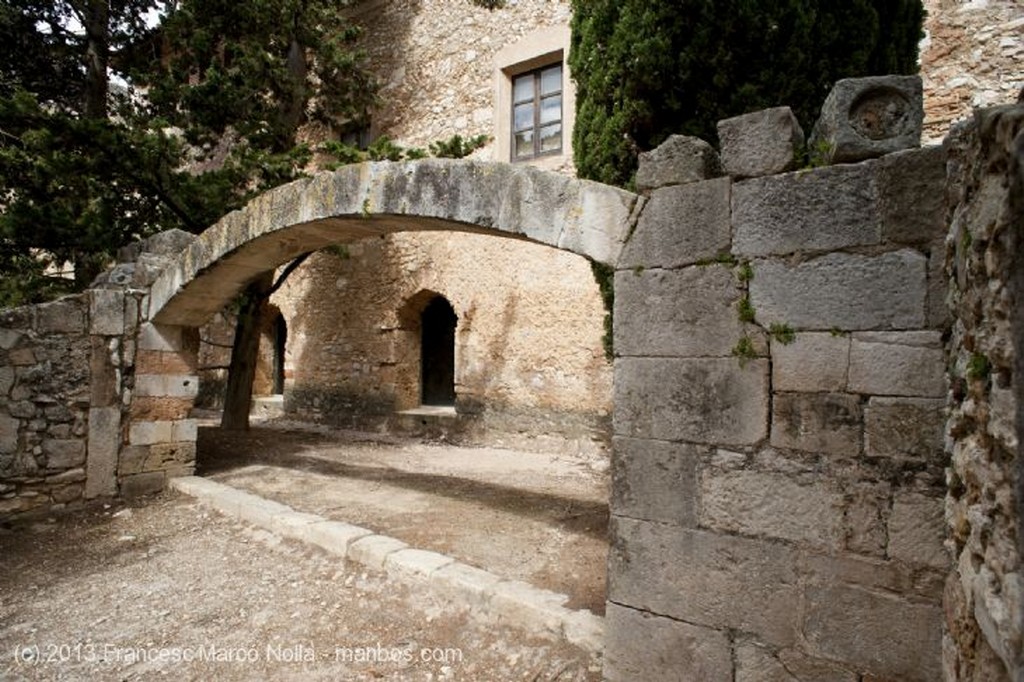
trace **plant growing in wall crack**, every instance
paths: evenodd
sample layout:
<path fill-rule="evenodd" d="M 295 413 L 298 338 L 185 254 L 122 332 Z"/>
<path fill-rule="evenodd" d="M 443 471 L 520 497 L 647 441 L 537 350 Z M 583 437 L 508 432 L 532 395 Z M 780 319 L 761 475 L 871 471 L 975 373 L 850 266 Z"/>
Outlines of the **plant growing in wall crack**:
<path fill-rule="evenodd" d="M 749 295 L 749 284 L 754 278 L 754 270 L 752 264 L 747 260 L 737 261 L 730 256 L 731 260 L 729 264 L 735 266 L 734 273 L 738 282 L 741 286 L 742 292 L 736 303 L 737 317 L 741 323 L 755 325 L 760 327 L 756 319 L 756 311 Z M 742 368 L 748 362 L 759 357 L 754 339 L 748 333 L 744 333 L 731 350 L 731 355 L 737 358 Z M 785 345 L 795 342 L 796 332 L 789 323 L 773 322 L 766 328 L 769 344 L 773 341 Z M 714 262 L 725 264 L 726 260 L 720 256 Z"/>

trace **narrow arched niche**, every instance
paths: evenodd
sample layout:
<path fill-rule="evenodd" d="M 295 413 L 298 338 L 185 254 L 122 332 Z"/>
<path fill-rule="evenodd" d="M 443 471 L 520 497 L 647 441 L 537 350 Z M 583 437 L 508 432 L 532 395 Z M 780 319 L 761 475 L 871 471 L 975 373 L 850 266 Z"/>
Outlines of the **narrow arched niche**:
<path fill-rule="evenodd" d="M 442 296 L 435 296 L 424 308 L 420 317 L 420 397 L 420 403 L 425 406 L 447 406 L 454 407 L 456 395 L 455 386 L 455 334 L 458 318 L 451 304 Z"/>

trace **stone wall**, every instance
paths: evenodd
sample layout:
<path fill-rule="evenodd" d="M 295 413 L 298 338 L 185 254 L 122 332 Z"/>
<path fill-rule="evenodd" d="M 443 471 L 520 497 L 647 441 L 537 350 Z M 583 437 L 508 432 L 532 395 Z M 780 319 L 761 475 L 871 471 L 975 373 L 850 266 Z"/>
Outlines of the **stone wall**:
<path fill-rule="evenodd" d="M 924 0 L 928 15 L 926 21 L 926 37 L 922 44 L 921 69 L 925 91 L 925 138 L 939 142 L 948 134 L 953 123 L 968 118 L 973 108 L 1014 102 L 1024 85 L 1024 6 L 1017 0 Z"/>
<path fill-rule="evenodd" d="M 942 586 L 951 561 L 943 547 L 945 381 L 943 368 L 945 208 L 943 198 L 945 151 L 941 148 L 901 151 L 875 160 L 752 178 L 714 177 L 696 142 L 677 138 L 640 162 L 645 165 L 700 159 L 698 172 L 678 173 L 689 184 L 667 184 L 664 173 L 641 171 L 640 177 L 659 178 L 616 271 L 613 483 L 605 676 L 611 680 L 935 680 L 941 676 Z M 791 164 L 772 162 L 760 173 L 736 158 L 779 146 L 793 160 L 789 118 L 771 111 L 730 121 L 723 164 L 757 176 Z"/>
<path fill-rule="evenodd" d="M 1023 680 L 1024 676 L 1024 576 L 1021 559 L 1024 464 L 1024 300 L 1024 104 L 979 111 L 951 137 L 951 223 L 948 243 L 952 309 L 957 317 L 949 344 L 949 368 L 952 380 L 952 407 L 948 430 L 952 445 L 946 514 L 956 565 L 946 585 L 946 617 L 948 629 L 945 651 L 946 680 L 971 681 Z"/>

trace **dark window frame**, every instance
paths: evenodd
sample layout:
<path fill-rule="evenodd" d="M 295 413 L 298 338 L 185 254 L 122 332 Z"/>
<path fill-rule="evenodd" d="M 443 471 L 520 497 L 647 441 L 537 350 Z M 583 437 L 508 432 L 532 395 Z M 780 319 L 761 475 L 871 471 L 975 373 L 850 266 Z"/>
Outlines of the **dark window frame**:
<path fill-rule="evenodd" d="M 510 76 L 511 89 L 510 120 L 510 155 L 513 162 L 524 162 L 548 156 L 562 155 L 565 146 L 564 103 L 565 88 L 564 84 L 565 70 L 563 62 L 559 60 Z M 533 120 L 531 126 L 518 129 L 516 123 L 516 107 L 528 103 L 533 104 Z M 556 66 L 559 70 L 558 90 L 542 94 L 542 74 Z M 541 149 L 542 139 L 541 130 L 555 125 L 559 127 L 557 148 L 545 150 Z M 517 156 L 517 133 L 532 131 L 533 135 L 532 152 L 528 155 Z M 558 97 L 558 119 L 541 123 L 542 102 Z M 515 95 L 517 82 L 526 78 L 532 79 L 532 97 L 517 100 Z"/>

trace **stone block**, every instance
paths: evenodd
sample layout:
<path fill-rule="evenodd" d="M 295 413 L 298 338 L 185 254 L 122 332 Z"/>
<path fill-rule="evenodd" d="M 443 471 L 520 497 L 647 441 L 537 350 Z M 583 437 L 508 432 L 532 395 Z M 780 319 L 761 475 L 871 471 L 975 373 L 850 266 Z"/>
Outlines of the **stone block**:
<path fill-rule="evenodd" d="M 919 147 L 923 121 L 923 105 L 922 82 L 919 76 L 887 75 L 838 80 L 822 106 L 821 114 L 810 136 L 809 147 L 821 155 L 828 163 L 848 163 L 885 155 L 899 150 Z"/>
<path fill-rule="evenodd" d="M 616 360 L 614 374 L 614 433 L 621 436 L 659 440 L 677 440 L 722 445 L 752 445 L 767 437 L 769 392 L 768 361 L 752 360 L 741 367 L 737 359 L 679 359 L 621 358 Z"/>
<path fill-rule="evenodd" d="M 406 543 L 390 537 L 379 535 L 370 535 L 355 540 L 349 545 L 346 557 L 351 561 L 376 570 L 383 570 L 385 561 L 388 555 L 408 547 Z"/>
<path fill-rule="evenodd" d="M 618 267 L 623 269 L 659 267 L 673 268 L 692 264 L 729 252 L 731 242 L 730 203 L 731 182 L 727 177 L 683 186 L 669 187 L 654 191 L 645 205 L 632 235 L 624 247 Z"/>
<path fill-rule="evenodd" d="M 150 445 L 142 466 L 142 471 L 150 471 L 167 470 L 174 467 L 189 465 L 193 465 L 196 457 L 196 442 L 172 442 L 170 443 L 159 443 Z"/>
<path fill-rule="evenodd" d="M 120 491 L 122 496 L 126 498 L 131 498 L 160 492 L 165 489 L 167 481 L 166 476 L 164 472 L 146 472 L 123 477 L 120 482 Z"/>
<path fill-rule="evenodd" d="M 570 643 L 592 653 L 603 654 L 605 650 L 605 619 L 588 611 L 571 611 L 562 621 L 562 633 L 566 640 Z"/>
<path fill-rule="evenodd" d="M 610 682 L 634 682 L 641 679 L 647 682 L 676 682 L 680 680 L 733 680 L 733 675 L 730 642 L 727 632 L 697 626 L 608 602 L 605 619 L 607 631 L 604 665 L 604 679 Z"/>
<path fill-rule="evenodd" d="M 410 548 L 400 550 L 387 556 L 384 563 L 384 568 L 387 573 L 403 582 L 410 582 L 425 583 L 435 571 L 456 562 L 453 558 L 436 552 L 420 549 Z"/>
<path fill-rule="evenodd" d="M 872 397 L 865 411 L 865 453 L 871 457 L 900 458 L 914 459 L 931 463 L 941 463 L 944 456 L 944 438 L 946 419 L 946 401 L 942 399 L 886 398 Z"/>
<path fill-rule="evenodd" d="M 36 364 L 36 354 L 34 348 L 21 348 L 13 349 L 8 352 L 8 361 L 11 365 L 21 367 Z"/>
<path fill-rule="evenodd" d="M 619 270 L 615 277 L 615 350 L 622 356 L 729 357 L 732 348 L 744 332 L 744 325 L 738 318 L 736 304 L 740 296 L 733 273 L 727 268 L 720 266 L 694 266 L 679 270 L 646 269 L 641 271 Z"/>
<path fill-rule="evenodd" d="M 270 530 L 282 537 L 293 539 L 302 539 L 302 534 L 308 526 L 325 521 L 324 517 L 312 514 L 290 510 L 274 515 L 270 520 Z"/>
<path fill-rule="evenodd" d="M 947 233 L 945 192 L 947 150 L 940 145 L 926 148 L 903 151 L 888 155 L 871 164 L 877 176 L 882 226 L 882 239 L 886 241 L 918 246 L 927 246 L 938 240 L 943 240 Z"/>
<path fill-rule="evenodd" d="M 262 528 L 270 528 L 274 516 L 293 511 L 289 506 L 242 491 L 242 495 L 238 497 L 238 505 L 234 517 Z"/>
<path fill-rule="evenodd" d="M 941 329 L 948 328 L 951 324 L 951 313 L 947 303 L 951 282 L 945 271 L 946 245 L 944 237 L 932 243 L 929 251 L 927 269 L 928 282 L 927 321 L 927 327 L 933 329 Z"/>
<path fill-rule="evenodd" d="M 893 508 L 889 523 L 889 539 L 888 552 L 890 557 L 912 564 L 924 564 L 943 570 L 949 570 L 952 561 L 943 544 L 945 536 L 944 501 L 943 497 L 930 497 L 916 493 L 896 493 L 893 502 Z"/>
<path fill-rule="evenodd" d="M 499 619 L 500 623 L 530 631 L 541 630 L 561 635 L 564 621 L 572 612 L 563 606 L 569 599 L 564 595 L 543 589 L 518 580 L 505 580 L 495 585 L 491 590 L 491 597 L 488 603 L 488 612 Z"/>
<path fill-rule="evenodd" d="M 154 323 L 146 323 L 140 326 L 138 341 L 138 350 L 149 350 L 171 352 L 181 351 L 183 347 L 182 336 L 182 327 L 171 325 L 165 325 Z"/>
<path fill-rule="evenodd" d="M 760 260 L 753 263 L 754 277 L 750 284 L 750 297 L 760 324 L 783 323 L 802 330 L 851 330 L 920 328 L 924 325 L 927 287 L 926 260 L 920 253 L 909 249 L 872 256 L 837 253 L 794 264 L 776 260 Z"/>
<path fill-rule="evenodd" d="M 58 300 L 36 306 L 36 328 L 42 334 L 54 333 L 67 334 L 80 334 L 85 332 L 86 314 L 82 296 L 71 296 Z"/>
<path fill-rule="evenodd" d="M 944 397 L 946 393 L 945 365 L 940 332 L 898 332 L 863 334 L 854 334 L 851 346 L 848 388 L 851 392 L 878 395 L 935 397 Z"/>
<path fill-rule="evenodd" d="M 799 172 L 738 182 L 733 185 L 732 200 L 734 234 L 732 252 L 737 255 L 751 257 L 834 250 L 848 247 L 880 244 L 881 224 L 875 174 L 870 166 L 854 165 Z"/>
<path fill-rule="evenodd" d="M 135 378 L 135 395 L 142 396 L 187 398 L 193 398 L 198 394 L 199 378 L 195 375 L 173 375 L 137 374 Z"/>
<path fill-rule="evenodd" d="M 18 448 L 18 432 L 21 424 L 21 420 L 0 413 L 0 453 L 8 454 L 16 452 Z"/>
<path fill-rule="evenodd" d="M 846 505 L 845 517 L 846 529 L 846 549 L 859 554 L 881 557 L 885 556 L 887 540 L 886 521 L 890 507 L 891 487 L 886 483 L 858 482 L 845 485 Z"/>
<path fill-rule="evenodd" d="M 828 392 L 843 392 L 846 386 L 849 361 L 850 339 L 848 335 L 825 332 L 804 332 L 800 331 L 791 344 L 771 343 L 772 371 L 772 391 Z"/>
<path fill-rule="evenodd" d="M 354 543 L 362 538 L 379 537 L 385 536 L 374 536 L 373 532 L 364 528 L 343 522 L 324 520 L 320 522 L 298 528 L 297 538 L 320 547 L 331 553 L 361 562 L 351 556 L 350 552 Z M 374 551 L 380 548 L 375 545 L 364 547 L 360 556 L 371 557 L 376 561 L 378 557 Z M 379 563 L 373 567 L 378 568 L 383 566 L 384 555 L 381 555 Z M 383 538 L 388 541 L 392 538 Z"/>
<path fill-rule="evenodd" d="M 456 602 L 469 604 L 473 608 L 483 608 L 486 604 L 490 597 L 491 591 L 502 579 L 497 576 L 484 570 L 458 562 L 446 565 L 430 575 L 431 588 Z"/>
<path fill-rule="evenodd" d="M 733 177 L 755 177 L 778 174 L 796 169 L 800 162 L 798 156 L 805 143 L 804 131 L 789 106 L 782 106 L 749 113 L 717 122 L 717 131 L 721 149 L 722 164 L 726 173 Z"/>
<path fill-rule="evenodd" d="M 145 350 L 140 350 L 137 355 L 136 362 L 136 373 L 141 374 L 174 375 L 191 375 L 197 373 L 196 357 L 188 353 Z"/>
<path fill-rule="evenodd" d="M 809 657 L 795 649 L 784 649 L 780 651 L 774 651 L 750 641 L 737 643 L 735 657 L 736 669 L 735 682 L 859 682 L 859 676 L 833 662 Z"/>
<path fill-rule="evenodd" d="M 130 418 L 134 421 L 176 421 L 184 419 L 189 415 L 194 404 L 193 398 L 180 398 L 145 396 L 133 396 L 129 412 Z"/>
<path fill-rule="evenodd" d="M 674 527 L 657 523 L 612 517 L 608 571 L 609 601 L 715 629 L 735 629 L 750 633 L 775 646 L 788 646 L 796 641 L 798 634 L 799 577 L 795 567 L 796 555 L 792 549 L 779 543 Z"/>
<path fill-rule="evenodd" d="M 773 398 L 772 413 L 771 444 L 775 447 L 787 448 L 823 454 L 834 457 L 857 457 L 861 450 L 862 416 L 859 398 L 853 395 L 830 393 L 775 393 Z"/>
<path fill-rule="evenodd" d="M 701 527 L 746 535 L 783 539 L 809 546 L 830 549 L 841 549 L 844 537 L 844 496 L 826 481 L 814 482 L 800 480 L 789 474 L 743 470 L 733 471 L 705 469 L 701 479 L 701 502 L 700 521 Z"/>
<path fill-rule="evenodd" d="M 114 496 L 117 490 L 117 467 L 121 432 L 120 407 L 110 407 L 90 408 L 89 413 L 89 427 L 87 445 L 87 451 L 85 497 L 90 499 L 101 496 Z"/>
<path fill-rule="evenodd" d="M 671 185 L 679 185 L 698 182 L 717 177 L 723 173 L 718 154 L 710 144 L 696 137 L 677 135 L 671 135 L 657 149 L 640 153 L 636 178 L 636 185 L 639 191 L 645 191 Z"/>
<path fill-rule="evenodd" d="M 917 682 L 930 682 L 941 679 L 941 649 L 942 611 L 938 605 L 907 600 L 891 594 L 849 585 L 831 585 L 820 587 L 811 587 L 806 591 L 803 633 L 812 655 L 845 662 L 855 669 L 881 677 Z"/>
<path fill-rule="evenodd" d="M 0 328 L 0 350 L 9 350 L 13 348 L 24 338 L 24 334 L 20 331 L 14 329 L 4 328 Z M 3 320 L 0 320 L 0 324 L 2 324 Z"/>
<path fill-rule="evenodd" d="M 118 336 L 124 333 L 124 295 L 122 291 L 94 289 L 89 292 L 90 300 L 90 333 L 96 335 Z"/>
<path fill-rule="evenodd" d="M 120 373 L 114 363 L 116 355 L 110 349 L 108 343 L 109 339 L 97 336 L 91 336 L 89 340 L 90 346 L 89 366 L 90 376 L 89 388 L 90 392 L 90 406 L 95 407 L 107 407 L 117 404 L 120 390 Z"/>
<path fill-rule="evenodd" d="M 80 440 L 67 440 L 47 439 L 42 442 L 43 453 L 46 457 L 46 465 L 48 469 L 67 469 L 80 466 L 85 463 L 86 455 L 85 443 Z"/>
<path fill-rule="evenodd" d="M 825 554 L 809 552 L 803 554 L 801 570 L 808 587 L 828 587 L 840 584 L 859 586 L 870 590 L 901 594 L 937 603 L 941 600 L 947 574 L 943 571 L 924 567 L 920 564 L 910 565 L 887 559 L 831 553 Z"/>
<path fill-rule="evenodd" d="M 688 444 L 649 440 L 639 440 L 615 437 L 613 441 L 611 472 L 612 483 L 609 506 L 612 514 L 691 527 L 696 526 L 697 471 L 701 458 L 708 449 Z"/>
<path fill-rule="evenodd" d="M 182 419 L 171 422 L 172 431 L 171 440 L 177 442 L 195 442 L 198 434 L 198 422 L 194 419 Z"/>
<path fill-rule="evenodd" d="M 149 445 L 168 442 L 172 441 L 172 422 L 164 421 L 154 421 L 150 422 L 134 422 L 129 427 L 129 443 L 133 445 Z"/>
<path fill-rule="evenodd" d="M 8 403 L 7 408 L 11 416 L 21 419 L 32 419 L 36 417 L 38 411 L 35 403 L 28 400 L 20 400 Z"/>

